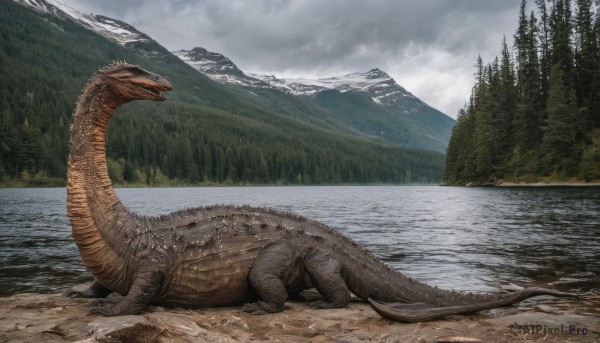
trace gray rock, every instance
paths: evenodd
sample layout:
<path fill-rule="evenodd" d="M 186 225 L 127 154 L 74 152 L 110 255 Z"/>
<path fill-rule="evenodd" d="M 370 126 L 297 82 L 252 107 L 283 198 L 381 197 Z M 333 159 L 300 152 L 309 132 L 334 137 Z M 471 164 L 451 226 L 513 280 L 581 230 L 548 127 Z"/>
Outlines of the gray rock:
<path fill-rule="evenodd" d="M 98 340 L 140 341 L 137 337 L 142 336 L 151 336 L 161 331 L 159 328 L 142 316 L 128 315 L 129 316 L 107 317 L 98 317 L 88 324 L 88 334 L 92 337 Z"/>
<path fill-rule="evenodd" d="M 563 313 L 559 310 L 550 306 L 538 304 L 534 306 L 534 311 L 539 312 L 541 312 L 551 314 L 561 314 Z"/>
<path fill-rule="evenodd" d="M 194 321 L 186 316 L 165 312 L 156 312 L 145 315 L 145 316 L 151 323 L 168 331 L 168 332 L 178 336 L 180 335 L 192 337 L 205 336 L 208 331 L 200 326 Z"/>

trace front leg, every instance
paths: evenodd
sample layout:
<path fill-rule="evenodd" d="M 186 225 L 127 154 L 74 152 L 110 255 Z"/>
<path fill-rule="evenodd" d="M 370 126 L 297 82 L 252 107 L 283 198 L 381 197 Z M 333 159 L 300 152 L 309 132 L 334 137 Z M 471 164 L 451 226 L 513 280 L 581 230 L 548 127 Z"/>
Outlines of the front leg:
<path fill-rule="evenodd" d="M 113 292 L 113 291 L 107 288 L 103 285 L 97 280 L 94 281 L 86 290 L 82 291 L 69 291 L 67 294 L 68 297 L 75 298 L 105 298 Z"/>
<path fill-rule="evenodd" d="M 92 306 L 89 314 L 96 314 L 106 316 L 116 316 L 134 314 L 140 313 L 150 302 L 157 294 L 161 287 L 164 280 L 164 272 L 154 267 L 155 269 L 138 272 L 134 278 L 133 284 L 126 296 L 119 303 L 112 305 L 104 301 L 95 301 L 89 304 Z"/>

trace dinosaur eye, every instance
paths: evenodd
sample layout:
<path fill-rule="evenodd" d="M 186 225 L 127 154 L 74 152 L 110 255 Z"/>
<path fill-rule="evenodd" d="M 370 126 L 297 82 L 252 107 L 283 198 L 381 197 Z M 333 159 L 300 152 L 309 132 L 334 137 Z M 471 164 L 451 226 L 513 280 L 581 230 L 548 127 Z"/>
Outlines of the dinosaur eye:
<path fill-rule="evenodd" d="M 134 75 L 139 76 L 137 75 L 142 75 L 144 74 L 143 71 L 142 71 L 139 69 L 132 69 L 131 71 Z"/>

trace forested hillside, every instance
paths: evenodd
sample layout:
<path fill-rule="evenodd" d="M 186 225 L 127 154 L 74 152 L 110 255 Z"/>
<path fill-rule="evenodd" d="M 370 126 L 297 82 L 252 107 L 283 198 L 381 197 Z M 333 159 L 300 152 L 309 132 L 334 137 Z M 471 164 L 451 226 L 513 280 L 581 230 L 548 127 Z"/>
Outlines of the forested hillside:
<path fill-rule="evenodd" d="M 208 79 L 153 42 L 143 46 L 123 47 L 68 21 L 52 16 L 43 16 L 10 1 L 0 1 L 0 185 L 59 185 L 65 183 L 68 131 L 72 110 L 82 87 L 95 71 L 115 60 L 125 60 L 166 76 L 172 81 L 175 89 L 164 103 L 134 102 L 119 109 L 109 127 L 107 141 L 109 172 L 113 182 L 121 184 L 153 185 L 210 183 L 227 184 L 259 183 L 282 184 L 438 182 L 443 169 L 443 155 L 435 152 L 406 149 L 384 144 L 338 128 L 334 122 L 320 125 L 317 119 L 305 120 L 301 114 L 307 109 L 301 104 L 291 104 L 281 111 L 247 100 L 235 91 Z"/>
<path fill-rule="evenodd" d="M 320 92 L 311 98 L 314 103 L 328 110 L 339 117 L 341 121 L 348 123 L 364 132 L 397 145 L 413 147 L 421 147 L 442 152 L 446 151 L 449 136 L 455 121 L 438 111 L 428 106 L 418 99 L 399 95 L 405 99 L 397 103 L 379 104 L 372 101 L 371 94 L 364 92 L 353 91 L 341 92 L 337 90 L 329 90 Z M 418 112 L 410 113 L 416 109 L 418 106 Z"/>
<path fill-rule="evenodd" d="M 528 12 L 527 2 L 522 0 L 518 29 L 514 36 L 514 59 L 505 41 L 500 56 L 486 66 L 479 57 L 476 67 L 476 79 L 471 98 L 459 114 L 458 122 L 452 133 L 447 153 L 444 179 L 447 184 L 493 184 L 502 180 L 521 182 L 574 180 L 579 181 L 600 180 L 600 12 L 591 0 L 555 0 L 551 2 L 536 0 L 534 11 Z"/>
<path fill-rule="evenodd" d="M 286 111 L 290 103 L 301 103 L 304 111 L 298 107 L 305 118 L 317 119 L 321 122 L 335 122 L 338 127 L 344 127 L 351 132 L 360 133 L 392 144 L 410 148 L 433 150 L 445 153 L 452 128 L 455 124 L 455 120 L 429 106 L 402 87 L 389 75 L 376 67 L 366 72 L 356 72 L 348 74 L 314 79 L 308 78 L 285 79 L 274 76 L 254 73 L 246 74 L 224 55 L 197 47 L 190 50 L 180 50 L 172 52 L 194 68 L 215 81 L 244 89 L 248 100 L 262 103 Z M 318 106 L 306 106 L 309 101 Z M 247 86 L 253 89 L 250 94 L 247 90 Z M 300 98 L 295 101 L 289 95 Z"/>

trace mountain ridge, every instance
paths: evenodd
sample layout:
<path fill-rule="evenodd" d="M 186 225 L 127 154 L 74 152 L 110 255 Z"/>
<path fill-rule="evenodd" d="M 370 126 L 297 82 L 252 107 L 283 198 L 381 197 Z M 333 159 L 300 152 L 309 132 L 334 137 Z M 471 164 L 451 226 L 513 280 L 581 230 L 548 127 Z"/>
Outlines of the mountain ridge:
<path fill-rule="evenodd" d="M 13 0 L 38 12 L 71 21 L 114 42 L 147 57 L 160 58 L 167 58 L 171 55 L 177 57 L 191 67 L 213 80 L 225 85 L 267 89 L 272 89 L 303 98 L 313 103 L 330 114 L 319 111 L 312 113 L 308 112 L 309 116 L 334 117 L 325 121 L 336 120 L 351 128 L 349 132 L 356 132 L 394 144 L 411 148 L 431 149 L 444 153 L 455 121 L 422 101 L 398 84 L 389 75 L 377 68 L 367 71 L 317 79 L 279 79 L 274 76 L 246 73 L 240 69 L 226 56 L 198 47 L 188 50 L 180 50 L 169 52 L 150 37 L 123 21 L 81 11 L 64 4 L 59 0 Z M 283 99 L 273 94 L 268 94 L 266 99 L 259 101 L 262 105 L 271 104 L 273 97 Z M 364 96 L 358 93 L 368 94 L 373 104 L 356 99 Z M 359 102 L 359 108 L 350 108 L 349 103 Z M 330 90 L 338 90 L 341 94 L 336 95 Z"/>
<path fill-rule="evenodd" d="M 150 37 L 134 28 L 134 27 L 120 20 L 111 18 L 101 15 L 96 15 L 78 10 L 67 5 L 57 0 L 14 0 L 15 2 L 28 7 L 40 13 L 47 14 L 71 20 L 92 31 L 95 32 L 108 39 L 116 42 L 125 47 L 128 43 L 139 42 L 148 42 L 153 41 Z"/>
<path fill-rule="evenodd" d="M 256 184 L 316 184 L 437 182 L 441 178 L 443 155 L 436 152 L 398 147 L 372 138 L 358 131 L 354 132 L 324 109 L 305 100 L 271 89 L 252 88 L 257 95 L 253 95 L 245 88 L 217 83 L 183 62 L 154 41 L 129 41 L 122 44 L 98 33 L 59 11 L 39 11 L 12 1 L 1 1 L 0 6 L 0 35 L 11 38 L 0 40 L 0 165 L 0 185 L 64 185 L 68 131 L 73 105 L 90 76 L 100 68 L 116 60 L 126 60 L 169 78 L 175 87 L 165 103 L 134 102 L 119 108 L 108 127 L 106 152 L 110 178 L 117 184 L 141 185 Z M 51 4 L 42 0 L 34 2 L 50 8 Z"/>
<path fill-rule="evenodd" d="M 268 87 L 268 84 L 260 80 L 247 75 L 241 70 L 228 58 L 221 54 L 209 51 L 201 47 L 196 47 L 190 50 L 183 49 L 171 52 L 176 56 L 189 65 L 217 82 L 226 83 L 231 83 L 249 86 L 260 87 Z"/>
<path fill-rule="evenodd" d="M 188 64 L 216 81 L 224 83 L 234 83 L 247 86 L 262 87 L 271 87 L 294 95 L 309 96 L 324 90 L 338 89 L 342 92 L 351 91 L 361 91 L 373 93 L 373 101 L 379 104 L 389 104 L 395 102 L 399 98 L 391 98 L 390 95 L 399 93 L 403 97 L 414 99 L 421 105 L 427 105 L 397 83 L 393 78 L 379 68 L 373 68 L 366 72 L 356 72 L 348 74 L 314 79 L 308 78 L 279 78 L 273 75 L 267 75 L 243 71 L 236 66 L 233 61 L 222 54 L 210 51 L 201 47 L 196 47 L 190 50 L 183 49 L 171 52 Z M 391 88 L 393 92 L 386 92 L 387 88 Z"/>
<path fill-rule="evenodd" d="M 180 50 L 171 52 L 189 65 L 219 83 L 245 87 L 274 89 L 289 94 L 307 99 L 330 112 L 339 120 L 370 136 L 379 138 L 394 144 L 415 148 L 422 148 L 445 152 L 452 128 L 455 123 L 453 119 L 428 105 L 401 86 L 390 76 L 379 68 L 373 68 L 366 72 L 358 72 L 337 76 L 316 79 L 302 78 L 278 78 L 273 75 L 266 75 L 254 73 L 247 73 L 238 68 L 232 60 L 219 53 L 211 52 L 201 47 L 197 47 L 190 50 Z M 363 94 L 367 94 L 372 103 L 365 102 Z M 359 106 L 353 108 L 350 103 Z"/>

